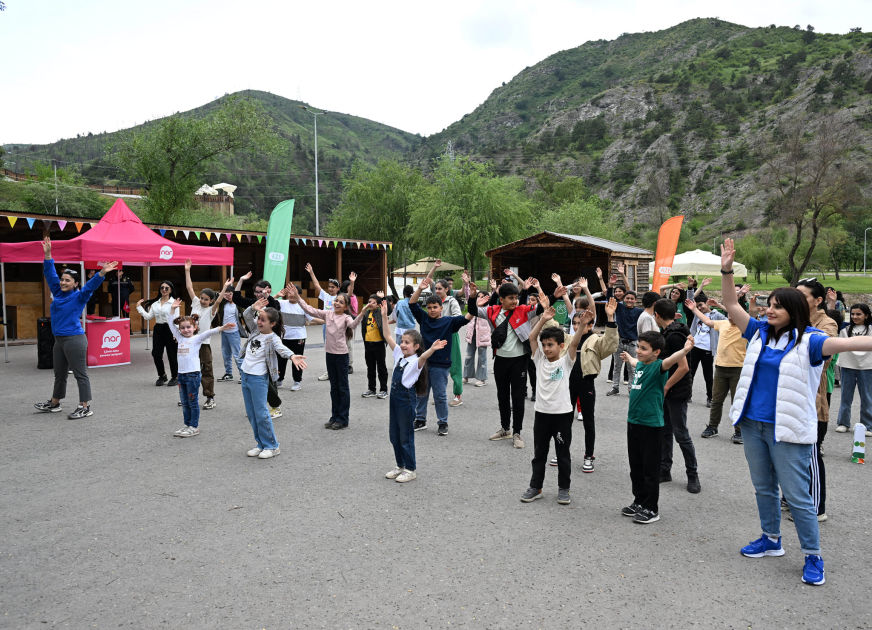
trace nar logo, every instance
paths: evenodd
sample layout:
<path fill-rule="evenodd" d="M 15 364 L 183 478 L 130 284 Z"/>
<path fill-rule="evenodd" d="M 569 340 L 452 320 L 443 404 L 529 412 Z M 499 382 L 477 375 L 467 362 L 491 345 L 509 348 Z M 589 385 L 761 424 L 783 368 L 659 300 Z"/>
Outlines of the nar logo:
<path fill-rule="evenodd" d="M 661 267 L 660 266 L 659 271 L 661 274 L 670 275 L 671 273 L 671 267 Z"/>
<path fill-rule="evenodd" d="M 169 246 L 163 246 L 160 251 L 159 255 L 160 259 L 165 260 L 170 260 L 173 256 L 173 249 Z"/>
<path fill-rule="evenodd" d="M 279 252 L 271 252 L 269 255 L 269 259 L 273 261 L 281 262 L 285 260 L 285 255 Z"/>
<path fill-rule="evenodd" d="M 115 330 L 109 330 L 104 333 L 102 343 L 102 348 L 106 348 L 113 349 L 119 346 L 121 340 L 121 336 L 119 332 Z"/>

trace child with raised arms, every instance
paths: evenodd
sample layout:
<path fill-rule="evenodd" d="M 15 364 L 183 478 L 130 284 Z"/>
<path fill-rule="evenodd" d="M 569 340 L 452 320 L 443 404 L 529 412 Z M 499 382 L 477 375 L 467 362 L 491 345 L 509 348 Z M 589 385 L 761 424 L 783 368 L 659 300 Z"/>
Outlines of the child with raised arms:
<path fill-rule="evenodd" d="M 420 333 L 414 329 L 408 329 L 403 332 L 399 343 L 391 336 L 387 301 L 381 301 L 381 319 L 385 324 L 385 338 L 393 353 L 394 364 L 389 403 L 389 436 L 394 449 L 396 467 L 386 474 L 386 478 L 402 483 L 416 479 L 416 463 L 414 439 L 414 427 L 418 396 L 426 393 L 428 385 L 427 361 L 437 350 L 441 350 L 448 345 L 448 341 L 444 339 L 434 341 L 428 350 L 423 350 L 424 341 Z"/>
<path fill-rule="evenodd" d="M 658 521 L 660 517 L 658 512 L 661 450 L 661 429 L 664 425 L 664 394 L 666 384 L 670 377 L 669 370 L 688 354 L 693 347 L 693 336 L 688 336 L 684 347 L 664 360 L 658 358 L 666 346 L 666 339 L 658 332 L 651 331 L 640 334 L 635 358 L 625 350 L 620 356 L 623 361 L 631 364 L 634 369 L 633 381 L 630 385 L 627 433 L 628 456 L 634 501 L 629 506 L 622 508 L 621 513 L 642 525 Z"/>
<path fill-rule="evenodd" d="M 207 342 L 211 336 L 225 330 L 235 328 L 235 323 L 229 323 L 217 328 L 199 332 L 200 315 L 195 314 L 188 316 L 170 318 L 168 322 L 170 331 L 177 342 L 178 384 L 181 405 L 183 410 L 184 427 L 174 432 L 173 436 L 185 438 L 199 435 L 199 419 L 200 413 L 198 397 L 201 380 L 201 359 L 200 350 L 203 344 Z M 172 305 L 171 314 L 177 314 L 182 298 L 177 298 Z"/>

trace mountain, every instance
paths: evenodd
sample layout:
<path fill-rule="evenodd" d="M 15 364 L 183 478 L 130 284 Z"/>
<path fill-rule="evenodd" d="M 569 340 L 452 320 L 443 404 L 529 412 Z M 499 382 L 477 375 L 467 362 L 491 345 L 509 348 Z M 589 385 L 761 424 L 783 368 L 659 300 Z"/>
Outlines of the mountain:
<path fill-rule="evenodd" d="M 583 177 L 595 193 L 614 201 L 631 235 L 671 214 L 684 213 L 694 234 L 713 236 L 724 231 L 757 227 L 766 222 L 769 198 L 757 185 L 761 153 L 767 148 L 770 134 L 785 120 L 800 113 L 814 118 L 831 114 L 850 125 L 854 142 L 850 160 L 866 165 L 872 152 L 872 63 L 870 35 L 855 29 L 845 35 L 815 33 L 811 26 L 753 28 L 716 19 L 694 19 L 659 32 L 626 33 L 612 41 L 598 40 L 556 53 L 495 89 L 483 104 L 441 132 L 428 137 L 406 158 L 423 165 L 443 152 L 450 141 L 454 152 L 493 162 L 496 173 L 533 177 L 536 170 Z"/>
<path fill-rule="evenodd" d="M 303 103 L 266 92 L 249 90 L 238 93 L 259 102 L 274 122 L 276 133 L 287 142 L 287 153 L 271 158 L 265 158 L 253 152 L 220 159 L 212 170 L 208 184 L 227 182 L 238 186 L 235 199 L 235 213 L 244 215 L 253 214 L 266 218 L 277 203 L 284 199 L 295 198 L 295 226 L 300 218 L 309 217 L 310 231 L 314 229 L 314 133 L 313 116 L 300 108 Z M 373 164 L 382 158 L 400 158 L 421 142 L 419 137 L 392 127 L 347 114 L 330 112 L 318 119 L 319 204 L 322 221 L 338 201 L 342 177 L 357 159 Z M 14 170 L 23 171 L 35 162 L 50 163 L 52 159 L 59 161 L 59 165 L 81 173 L 89 183 L 102 183 L 134 187 L 140 182 L 127 182 L 112 164 L 107 148 L 118 138 L 118 132 L 79 136 L 44 145 L 4 145 L 9 153 L 5 160 L 16 163 Z M 184 112 L 184 116 L 202 116 L 217 108 L 225 96 L 196 109 Z"/>

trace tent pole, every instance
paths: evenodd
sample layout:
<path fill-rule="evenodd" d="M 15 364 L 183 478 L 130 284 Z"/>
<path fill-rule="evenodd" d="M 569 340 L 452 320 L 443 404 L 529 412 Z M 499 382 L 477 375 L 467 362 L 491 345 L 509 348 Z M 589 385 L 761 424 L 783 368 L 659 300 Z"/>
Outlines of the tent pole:
<path fill-rule="evenodd" d="M 150 297 L 150 264 L 146 262 L 145 269 L 145 285 L 141 293 L 143 294 L 145 300 Z M 149 350 L 150 324 L 150 320 L 146 320 L 147 331 L 146 342 L 146 350 Z"/>
<path fill-rule="evenodd" d="M 5 264 L 0 261 L 0 288 L 0 292 L 2 292 L 2 302 L 3 330 L 4 347 L 5 363 L 9 363 L 8 354 L 8 324 L 6 312 L 6 302 L 5 279 Z"/>
<path fill-rule="evenodd" d="M 83 330 L 85 330 L 85 326 L 87 325 L 86 314 L 87 316 L 87 302 L 83 308 L 81 317 Z M 81 282 L 81 288 L 84 289 L 85 279 L 85 274 L 84 261 L 80 261 L 81 271 L 81 276 L 80 274 Z"/>

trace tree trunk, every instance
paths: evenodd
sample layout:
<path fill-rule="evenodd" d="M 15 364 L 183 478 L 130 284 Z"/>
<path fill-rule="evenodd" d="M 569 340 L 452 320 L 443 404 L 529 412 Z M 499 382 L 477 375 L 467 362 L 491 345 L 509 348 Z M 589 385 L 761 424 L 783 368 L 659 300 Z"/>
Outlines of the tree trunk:
<path fill-rule="evenodd" d="M 833 267 L 836 280 L 840 282 L 839 265 L 834 255 L 831 252 L 831 258 L 833 263 Z"/>

